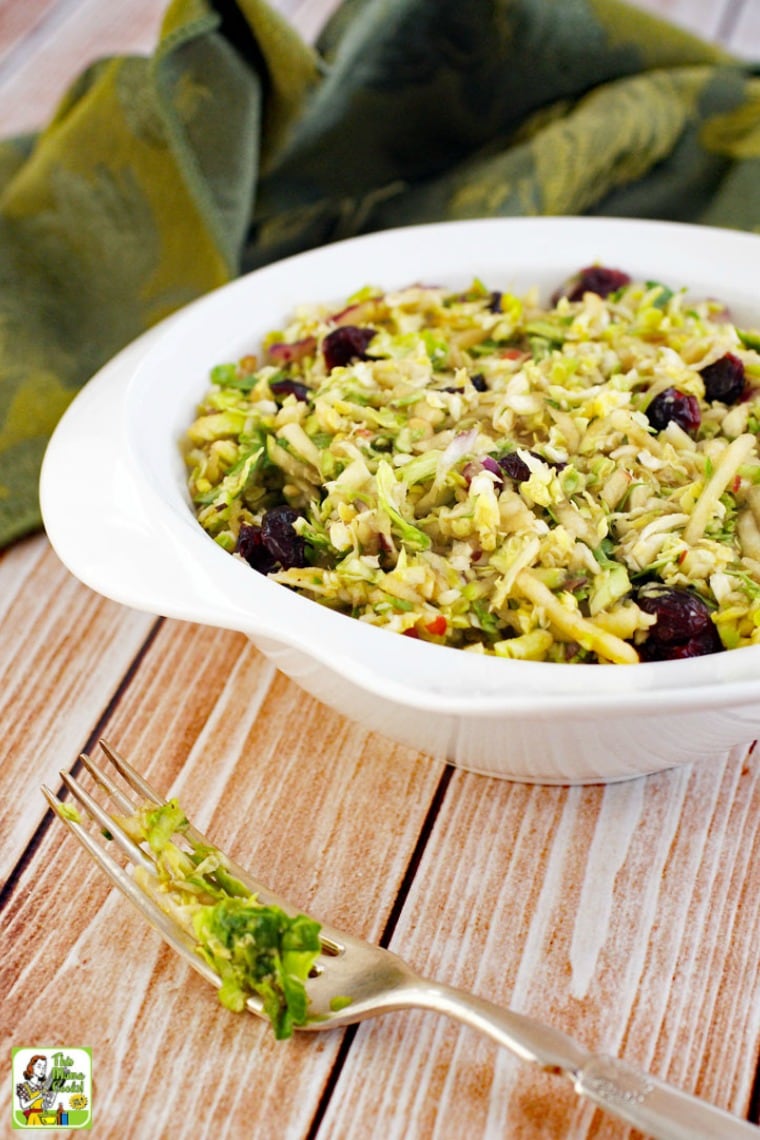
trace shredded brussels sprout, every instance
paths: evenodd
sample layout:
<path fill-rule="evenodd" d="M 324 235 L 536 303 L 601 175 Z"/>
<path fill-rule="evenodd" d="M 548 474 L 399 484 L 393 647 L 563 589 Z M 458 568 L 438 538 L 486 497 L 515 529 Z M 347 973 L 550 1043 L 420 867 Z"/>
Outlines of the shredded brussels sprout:
<path fill-rule="evenodd" d="M 257 995 L 278 1039 L 290 1038 L 295 1027 L 305 1025 L 309 1019 L 308 998 L 304 984 L 320 951 L 319 923 L 303 915 L 290 916 L 277 906 L 261 904 L 229 870 L 226 858 L 218 849 L 186 841 L 180 847 L 173 838 L 188 831 L 188 819 L 175 799 L 162 806 L 144 805 L 133 815 L 118 821 L 135 843 L 147 843 L 155 856 L 158 880 L 138 866 L 135 872 L 135 881 L 197 941 L 197 952 L 220 977 L 219 999 L 224 1006 L 238 1013 L 243 1010 L 250 995 Z"/>

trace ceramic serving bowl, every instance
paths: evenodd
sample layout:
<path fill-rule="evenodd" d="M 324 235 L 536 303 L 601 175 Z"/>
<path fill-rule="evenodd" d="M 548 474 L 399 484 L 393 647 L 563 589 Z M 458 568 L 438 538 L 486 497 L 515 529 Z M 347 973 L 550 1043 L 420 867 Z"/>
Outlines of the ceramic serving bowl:
<path fill-rule="evenodd" d="M 521 781 L 556 783 L 609 782 L 713 757 L 756 736 L 760 728 L 760 646 L 682 661 L 619 666 L 548 664 L 480 656 L 400 636 L 328 610 L 257 573 L 219 548 L 196 523 L 187 495 L 180 442 L 207 387 L 210 367 L 256 350 L 261 334 L 281 325 L 296 304 L 315 301 L 337 302 L 366 283 L 392 289 L 418 281 L 463 288 L 477 275 L 491 288 L 521 291 L 537 284 L 544 297 L 580 267 L 596 261 L 727 302 L 737 323 L 760 325 L 760 296 L 757 289 L 760 237 L 723 230 L 644 221 L 551 218 L 484 220 L 404 228 L 337 243 L 266 267 L 201 299 L 127 348 L 88 383 L 64 416 L 46 453 L 41 483 L 42 512 L 50 540 L 67 567 L 88 586 L 126 605 L 176 618 L 242 631 L 285 673 L 325 703 L 376 731 L 471 770 Z"/>

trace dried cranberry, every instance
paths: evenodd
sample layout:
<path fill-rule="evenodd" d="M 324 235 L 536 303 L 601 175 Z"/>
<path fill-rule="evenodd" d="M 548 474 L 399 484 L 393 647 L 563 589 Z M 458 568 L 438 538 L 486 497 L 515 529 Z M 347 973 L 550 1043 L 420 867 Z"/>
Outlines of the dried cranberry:
<path fill-rule="evenodd" d="M 367 360 L 366 348 L 376 334 L 375 328 L 349 325 L 342 325 L 331 332 L 323 339 L 322 349 L 326 367 L 330 370 L 339 366 L 344 366 L 354 360 Z"/>
<path fill-rule="evenodd" d="M 744 364 L 737 356 L 731 353 L 726 354 L 700 371 L 705 387 L 705 396 L 708 401 L 720 401 L 727 405 L 733 405 L 740 401 L 744 393 L 746 382 Z"/>
<path fill-rule="evenodd" d="M 276 561 L 266 547 L 262 539 L 261 529 L 258 525 L 243 523 L 240 527 L 238 538 L 235 548 L 235 552 L 241 555 L 249 565 L 262 574 L 268 574 L 276 567 Z"/>
<path fill-rule="evenodd" d="M 270 390 L 274 396 L 284 398 L 290 395 L 294 395 L 298 401 L 304 402 L 308 402 L 309 390 L 303 383 L 287 378 L 270 381 Z"/>
<path fill-rule="evenodd" d="M 284 569 L 306 565 L 304 539 L 294 530 L 294 522 L 300 517 L 297 510 L 285 505 L 270 508 L 263 516 L 261 527 L 261 540 L 269 553 Z"/>
<path fill-rule="evenodd" d="M 702 631 L 712 625 L 709 608 L 702 598 L 691 590 L 684 587 L 650 586 L 642 588 L 637 597 L 638 606 L 647 613 L 656 617 L 657 621 L 653 628 L 658 639 L 666 642 L 684 640 Z"/>
<path fill-rule="evenodd" d="M 630 283 L 631 277 L 624 272 L 616 269 L 599 266 L 590 266 L 581 270 L 554 294 L 552 299 L 555 304 L 563 296 L 572 301 L 580 301 L 586 292 L 594 293 L 603 298 Z"/>
<path fill-rule="evenodd" d="M 671 421 L 675 421 L 685 432 L 694 432 L 699 428 L 701 421 L 701 414 L 697 397 L 685 393 L 673 387 L 669 387 L 661 392 L 651 401 L 646 410 L 647 417 L 652 427 L 657 431 L 663 431 Z"/>
<path fill-rule="evenodd" d="M 646 641 L 643 645 L 638 647 L 641 660 L 647 662 L 669 660 L 679 660 L 721 652 L 723 648 L 717 629 L 713 626 L 710 630 L 705 630 L 682 642 L 662 642 L 651 636 Z"/>
<path fill-rule="evenodd" d="M 707 605 L 702 598 L 688 588 L 659 586 L 642 588 L 636 600 L 640 608 L 657 619 L 643 645 L 638 648 L 641 660 L 648 661 L 681 659 L 709 654 L 721 651 L 723 646 Z"/>
<path fill-rule="evenodd" d="M 530 477 L 531 473 L 529 466 L 521 457 L 516 450 L 515 451 L 501 457 L 497 460 L 500 470 L 504 472 L 508 477 L 517 482 L 527 481 Z"/>
<path fill-rule="evenodd" d="M 516 482 L 523 482 L 529 479 L 531 475 L 530 467 L 515 450 L 494 460 L 493 457 L 486 457 L 483 461 L 483 466 L 497 474 L 492 464 L 496 463 L 498 473 L 503 473 Z M 563 469 L 568 465 L 562 461 L 554 461 L 542 456 L 531 450 L 528 454 L 558 471 Z"/>

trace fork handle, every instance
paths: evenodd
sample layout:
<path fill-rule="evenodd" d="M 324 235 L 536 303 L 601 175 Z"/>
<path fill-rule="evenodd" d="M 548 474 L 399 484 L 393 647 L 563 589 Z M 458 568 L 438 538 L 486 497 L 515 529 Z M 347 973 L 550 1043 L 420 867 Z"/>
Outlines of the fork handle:
<path fill-rule="evenodd" d="M 760 1140 L 760 1128 L 639 1070 L 618 1058 L 597 1054 L 573 1077 L 577 1093 L 646 1134 L 659 1140 Z"/>
<path fill-rule="evenodd" d="M 482 1032 L 517 1055 L 552 1072 L 561 1072 L 570 1077 L 579 1095 L 656 1140 L 760 1140 L 760 1129 L 748 1122 L 637 1069 L 626 1062 L 610 1056 L 589 1053 L 570 1037 L 555 1028 L 466 992 L 440 983 L 426 981 L 416 988 L 416 1004 L 445 1014 Z"/>

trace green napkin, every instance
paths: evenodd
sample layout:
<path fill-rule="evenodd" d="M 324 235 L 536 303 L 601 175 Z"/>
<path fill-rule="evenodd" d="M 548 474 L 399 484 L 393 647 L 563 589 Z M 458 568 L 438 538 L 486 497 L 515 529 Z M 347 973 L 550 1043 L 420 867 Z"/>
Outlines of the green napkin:
<path fill-rule="evenodd" d="M 346 0 L 311 49 L 261 0 L 176 0 L 168 9 L 153 57 L 103 59 L 75 80 L 52 120 L 38 136 L 0 145 L 0 545 L 39 527 L 38 468 L 50 432 L 77 390 L 117 350 L 172 311 L 244 271 L 297 251 L 369 230 L 426 221 L 500 215 L 599 214 L 665 218 L 760 230 L 760 73 L 701 41 L 613 0 Z"/>

